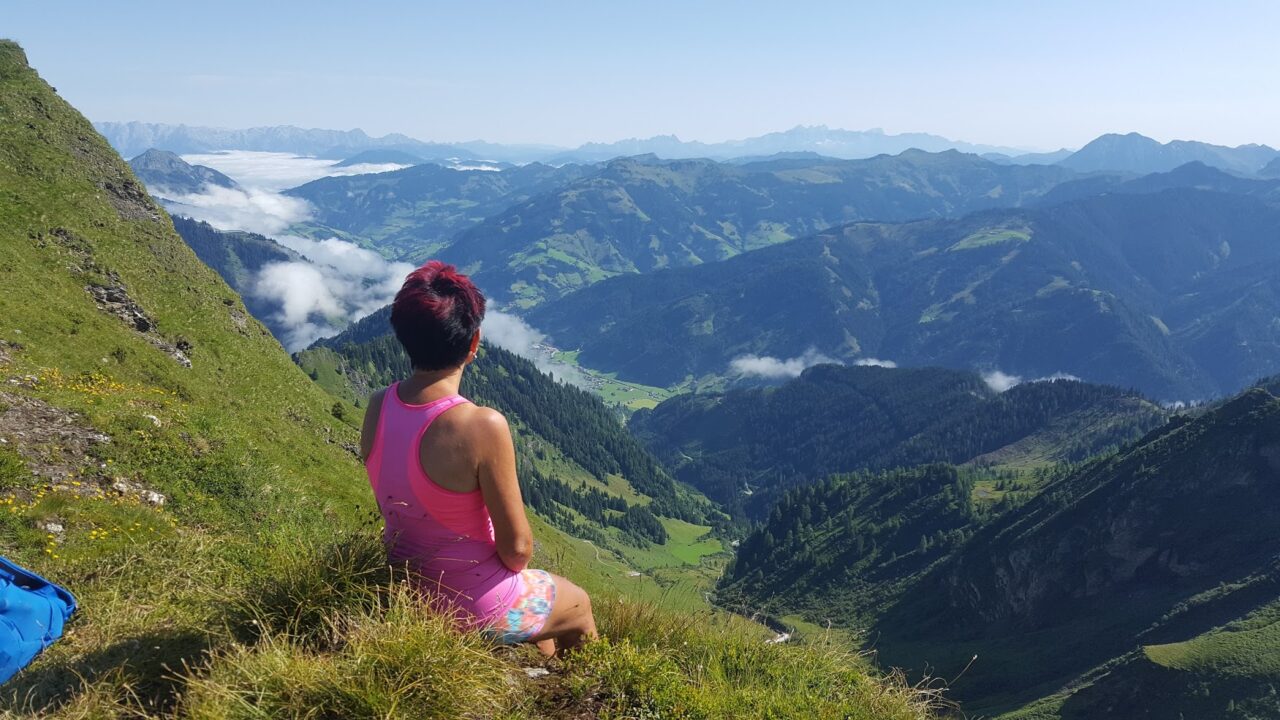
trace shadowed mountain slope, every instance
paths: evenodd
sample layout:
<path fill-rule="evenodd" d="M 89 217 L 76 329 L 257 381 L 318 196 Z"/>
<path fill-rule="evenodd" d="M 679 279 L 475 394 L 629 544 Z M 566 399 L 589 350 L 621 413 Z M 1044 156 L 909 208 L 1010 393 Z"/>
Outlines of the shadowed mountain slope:
<path fill-rule="evenodd" d="M 1111 193 L 1039 210 L 990 211 L 955 220 L 935 220 L 897 225 L 860 223 L 702 266 L 612 278 L 530 312 L 529 321 L 565 348 L 581 350 L 580 362 L 646 384 L 668 385 L 703 376 L 729 374 L 732 359 L 751 354 L 791 359 L 811 349 L 837 359 L 881 358 L 903 365 L 995 369 L 1029 378 L 1067 373 L 1095 382 L 1138 388 L 1160 400 L 1205 398 L 1233 391 L 1278 369 L 1280 330 L 1272 321 L 1280 312 L 1280 209 L 1255 197 L 1181 188 L 1146 194 Z"/>

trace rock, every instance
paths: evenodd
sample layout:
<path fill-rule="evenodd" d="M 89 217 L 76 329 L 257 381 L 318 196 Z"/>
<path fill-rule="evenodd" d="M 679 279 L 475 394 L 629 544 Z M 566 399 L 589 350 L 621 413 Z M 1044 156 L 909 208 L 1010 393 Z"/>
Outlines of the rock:
<path fill-rule="evenodd" d="M 150 420 L 155 427 L 161 427 L 162 423 L 160 419 L 156 416 L 151 414 L 144 414 L 143 418 Z"/>
<path fill-rule="evenodd" d="M 150 490 L 145 490 L 143 497 L 148 503 L 157 506 L 162 506 L 166 503 L 166 498 L 163 494 Z"/>
<path fill-rule="evenodd" d="M 549 676 L 551 672 L 544 668 L 536 667 L 530 667 L 528 668 L 523 668 L 523 670 L 530 679 L 536 679 Z"/>
<path fill-rule="evenodd" d="M 138 304 L 128 294 L 124 286 L 114 273 L 109 273 L 106 279 L 106 284 L 89 284 L 85 288 L 95 300 L 100 310 L 115 316 L 144 336 L 149 343 L 166 353 L 182 366 L 189 369 L 192 365 L 187 353 L 192 347 L 190 342 L 180 339 L 176 345 L 161 337 L 154 322 Z"/>

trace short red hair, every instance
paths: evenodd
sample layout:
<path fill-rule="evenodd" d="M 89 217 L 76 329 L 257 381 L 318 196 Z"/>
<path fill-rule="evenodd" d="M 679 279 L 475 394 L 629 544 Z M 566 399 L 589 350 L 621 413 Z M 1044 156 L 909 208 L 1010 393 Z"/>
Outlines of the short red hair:
<path fill-rule="evenodd" d="M 472 339 L 483 321 L 486 303 L 485 297 L 469 278 L 453 266 L 437 260 L 431 260 L 408 275 L 392 305 L 390 321 L 397 337 L 407 353 L 414 369 L 439 370 L 460 366 L 466 360 Z"/>

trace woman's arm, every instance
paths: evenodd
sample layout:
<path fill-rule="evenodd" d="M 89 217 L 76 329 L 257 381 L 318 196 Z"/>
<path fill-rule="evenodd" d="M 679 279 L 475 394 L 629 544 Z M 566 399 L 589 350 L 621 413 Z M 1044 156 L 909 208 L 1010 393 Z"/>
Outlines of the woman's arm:
<path fill-rule="evenodd" d="M 478 466 L 478 480 L 482 495 L 493 522 L 497 552 L 504 565 L 515 572 L 520 572 L 527 566 L 533 551 L 533 537 L 526 515 L 517 479 L 514 447 L 509 426 L 504 416 L 491 409 L 479 408 L 475 425 L 477 445 L 481 450 Z"/>

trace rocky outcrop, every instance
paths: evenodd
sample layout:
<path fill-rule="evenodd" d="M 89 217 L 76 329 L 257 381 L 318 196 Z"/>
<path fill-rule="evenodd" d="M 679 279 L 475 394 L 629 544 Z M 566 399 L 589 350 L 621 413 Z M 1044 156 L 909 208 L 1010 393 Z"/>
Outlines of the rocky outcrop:
<path fill-rule="evenodd" d="M 94 299 L 100 310 L 117 317 L 143 336 L 151 344 L 164 352 L 184 367 L 190 368 L 192 364 L 187 354 L 191 349 L 190 343 L 182 339 L 172 344 L 159 333 L 154 322 L 142 308 L 128 294 L 123 284 L 112 274 L 110 284 L 103 285 L 93 284 L 86 286 L 86 290 Z"/>

